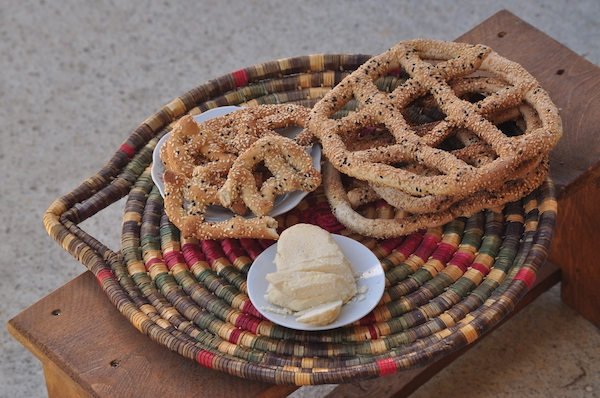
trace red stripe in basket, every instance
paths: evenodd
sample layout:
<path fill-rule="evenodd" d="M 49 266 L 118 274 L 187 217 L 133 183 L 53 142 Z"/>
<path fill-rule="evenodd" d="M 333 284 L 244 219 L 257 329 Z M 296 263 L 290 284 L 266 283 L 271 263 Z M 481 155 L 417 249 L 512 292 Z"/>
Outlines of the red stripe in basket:
<path fill-rule="evenodd" d="M 151 268 L 154 264 L 159 263 L 163 263 L 162 259 L 156 257 L 148 260 L 145 264 L 147 270 L 150 271 Z"/>
<path fill-rule="evenodd" d="M 135 149 L 129 145 L 125 144 L 122 144 L 119 149 L 127 154 L 128 157 L 131 158 L 135 155 Z"/>
<path fill-rule="evenodd" d="M 218 355 L 205 350 L 202 350 L 198 352 L 196 359 L 196 360 L 199 364 L 208 368 L 212 368 L 213 359 Z"/>
<path fill-rule="evenodd" d="M 379 337 L 376 330 L 374 326 L 370 325 L 367 326 L 368 329 L 372 340 L 376 340 Z"/>
<path fill-rule="evenodd" d="M 205 239 L 200 242 L 202 251 L 203 251 L 208 261 L 212 264 L 217 259 L 226 257 L 226 256 L 219 242 L 215 240 L 209 240 Z"/>
<path fill-rule="evenodd" d="M 428 259 L 432 252 L 436 249 L 438 244 L 440 241 L 440 237 L 433 235 L 425 235 L 421 243 L 418 247 L 413 254 L 418 257 L 425 261 Z"/>
<path fill-rule="evenodd" d="M 232 73 L 234 77 L 236 86 L 236 88 L 244 86 L 246 86 L 248 82 L 248 77 L 245 69 L 241 69 Z"/>
<path fill-rule="evenodd" d="M 241 240 L 240 238 L 240 243 L 252 260 L 253 260 L 261 254 L 264 249 L 263 248 L 255 239 L 246 238 L 242 238 Z"/>
<path fill-rule="evenodd" d="M 256 334 L 258 327 L 261 321 L 253 317 L 246 315 L 241 315 L 236 319 L 235 326 L 248 331 L 252 333 Z"/>
<path fill-rule="evenodd" d="M 528 285 L 528 290 L 530 290 L 534 283 L 536 279 L 536 274 L 531 270 L 527 268 L 522 268 L 517 274 L 514 279 L 517 280 L 521 280 L 526 283 L 527 287 Z"/>
<path fill-rule="evenodd" d="M 376 360 L 376 362 L 380 368 L 380 372 L 379 376 L 385 376 L 390 375 L 395 373 L 397 369 L 393 359 L 391 358 L 388 358 L 384 359 Z"/>
<path fill-rule="evenodd" d="M 444 264 L 448 262 L 456 249 L 453 245 L 445 242 L 441 242 L 438 246 L 434 253 L 432 254 L 431 258 L 439 261 Z"/>
<path fill-rule="evenodd" d="M 403 235 L 402 237 L 396 238 L 389 238 L 379 243 L 380 247 L 386 251 L 388 255 L 397 247 L 401 244 L 404 239 Z"/>
<path fill-rule="evenodd" d="M 472 266 L 470 267 L 480 272 L 484 276 L 485 276 L 489 273 L 489 269 L 484 265 L 480 263 L 474 263 L 470 265 Z"/>
<path fill-rule="evenodd" d="M 175 265 L 179 263 L 180 264 L 186 264 L 186 262 L 184 256 L 178 251 L 176 251 L 172 250 L 174 251 L 164 252 L 163 255 L 164 259 L 169 270 Z"/>
<path fill-rule="evenodd" d="M 222 246 L 225 253 L 230 261 L 233 262 L 239 257 L 246 256 L 246 252 L 244 250 L 240 245 L 239 241 L 237 239 L 227 238 L 221 241 Z"/>
<path fill-rule="evenodd" d="M 472 254 L 465 252 L 458 252 L 456 253 L 455 253 L 452 259 L 449 263 L 449 265 L 454 265 L 458 267 L 464 272 L 466 272 L 467 268 L 471 263 L 473 259 L 473 258 Z"/>
<path fill-rule="evenodd" d="M 200 247 L 194 243 L 187 243 L 183 245 L 181 250 L 188 265 L 192 265 L 198 262 L 202 261 L 206 261 L 206 258 Z"/>
<path fill-rule="evenodd" d="M 256 309 L 250 300 L 248 300 L 243 304 L 242 308 L 242 312 L 246 314 L 251 315 L 257 318 L 262 319 L 266 319 Z"/>
<path fill-rule="evenodd" d="M 96 278 L 101 285 L 103 281 L 107 278 L 111 278 L 116 279 L 113 273 L 109 270 L 102 270 L 97 274 Z"/>
<path fill-rule="evenodd" d="M 228 340 L 229 340 L 230 343 L 235 344 L 237 345 L 238 343 L 239 337 L 240 337 L 242 333 L 242 329 L 234 329 L 231 333 Z"/>
<path fill-rule="evenodd" d="M 377 321 L 377 320 L 374 313 L 372 312 L 371 312 L 359 320 L 359 324 L 362 326 L 367 326 L 371 325 Z"/>
<path fill-rule="evenodd" d="M 405 258 L 408 258 L 410 254 L 414 252 L 422 240 L 424 236 L 420 233 L 413 233 L 407 237 L 403 243 L 397 248 L 395 250 L 403 254 Z"/>

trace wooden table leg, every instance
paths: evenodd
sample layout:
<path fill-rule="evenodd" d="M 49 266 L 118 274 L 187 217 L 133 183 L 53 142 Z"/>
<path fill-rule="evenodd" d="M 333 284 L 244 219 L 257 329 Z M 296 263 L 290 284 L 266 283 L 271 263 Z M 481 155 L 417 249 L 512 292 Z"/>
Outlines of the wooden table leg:
<path fill-rule="evenodd" d="M 563 192 L 559 197 L 559 210 L 557 218 L 557 227 L 549 258 L 560 265 L 563 272 L 563 277 L 561 287 L 561 296 L 562 300 L 600 328 L 600 236 L 599 232 L 600 224 L 600 163 L 597 163 L 577 181 L 577 185 Z"/>
<path fill-rule="evenodd" d="M 43 365 L 43 370 L 49 398 L 91 398 L 94 396 L 91 395 L 75 382 L 63 371 L 54 363 L 47 361 Z"/>

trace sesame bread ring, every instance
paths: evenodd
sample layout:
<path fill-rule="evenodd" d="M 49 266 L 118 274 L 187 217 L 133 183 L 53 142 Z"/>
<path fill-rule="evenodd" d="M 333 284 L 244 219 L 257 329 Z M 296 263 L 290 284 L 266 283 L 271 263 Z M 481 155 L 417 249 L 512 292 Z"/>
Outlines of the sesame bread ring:
<path fill-rule="evenodd" d="M 321 174 L 312 166 L 312 158 L 306 151 L 305 147 L 300 146 L 292 140 L 283 136 L 267 136 L 256 141 L 238 157 L 231 167 L 225 183 L 220 189 L 218 194 L 221 203 L 227 207 L 237 200 L 241 199 L 253 213 L 259 216 L 268 215 L 273 207 L 276 196 L 298 190 L 313 192 L 321 183 Z M 258 187 L 254 173 L 256 166 L 263 161 L 271 175 Z"/>
<path fill-rule="evenodd" d="M 372 58 L 347 77 L 323 97 L 312 109 L 309 127 L 322 143 L 324 154 L 337 170 L 352 177 L 390 187 L 414 196 L 439 195 L 469 195 L 508 179 L 520 164 L 533 159 L 540 159 L 555 146 L 562 134 L 562 126 L 557 108 L 532 76 L 518 64 L 504 58 L 485 46 L 420 39 L 400 43 L 388 51 Z M 467 163 L 439 145 L 461 130 L 467 130 L 475 135 L 493 151 L 494 159 L 481 165 Z M 430 98 L 445 116 L 436 126 L 420 136 L 402 114 L 404 109 L 424 97 Z M 524 104 L 532 108 L 541 126 L 525 126 L 522 134 L 514 136 L 505 135 L 492 120 L 492 115 Z M 494 76 L 495 80 L 502 82 L 502 88 L 476 100 L 467 100 L 458 96 L 451 83 L 469 76 L 476 72 Z M 387 129 L 394 138 L 394 144 L 352 151 L 344 143 L 347 138 L 374 126 Z M 406 72 L 409 78 L 389 94 L 380 92 L 375 84 L 378 79 L 399 68 Z M 332 116 L 352 99 L 360 104 L 356 112 L 335 120 Z M 415 164 L 422 165 L 432 173 L 415 173 L 408 167 Z"/>
<path fill-rule="evenodd" d="M 506 182 L 496 189 L 480 191 L 448 206 L 445 210 L 427 213 L 412 214 L 396 208 L 396 217 L 389 219 L 374 219 L 363 216 L 360 212 L 354 209 L 348 197 L 348 192 L 342 181 L 342 174 L 330 163 L 326 162 L 323 166 L 323 180 L 324 190 L 332 209 L 333 214 L 341 223 L 354 232 L 375 238 L 383 239 L 406 235 L 427 228 L 441 226 L 458 217 L 469 216 L 485 209 L 492 209 L 496 210 L 509 202 L 515 201 L 532 192 L 541 184 L 548 175 L 549 165 L 548 157 L 546 157 L 536 168 L 521 179 Z"/>
<path fill-rule="evenodd" d="M 481 192 L 467 195 L 438 195 L 416 196 L 409 195 L 402 191 L 382 185 L 371 183 L 370 185 L 376 194 L 392 206 L 410 213 L 430 213 L 444 211 L 454 204 L 461 201 L 470 195 L 481 196 Z M 506 192 L 506 194 L 511 196 L 512 200 L 524 196 L 533 190 L 530 184 L 531 180 L 527 180 L 526 177 L 532 178 L 532 172 L 543 170 L 543 166 L 540 165 L 541 160 L 534 159 L 519 166 L 509 181 L 520 181 L 523 183 L 530 181 L 525 185 L 519 185 L 511 184 L 512 193 Z M 496 186 L 491 186 L 484 189 L 488 194 L 499 195 L 503 194 L 502 190 L 507 188 L 506 182 L 501 182 Z M 523 186 L 523 192 L 514 191 L 519 186 Z M 543 182 L 543 179 L 536 178 L 533 181 Z"/>

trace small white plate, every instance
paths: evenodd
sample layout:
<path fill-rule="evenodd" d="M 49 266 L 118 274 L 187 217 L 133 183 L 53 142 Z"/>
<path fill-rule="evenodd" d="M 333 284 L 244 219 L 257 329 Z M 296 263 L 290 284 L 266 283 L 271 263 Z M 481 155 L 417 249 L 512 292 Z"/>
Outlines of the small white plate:
<path fill-rule="evenodd" d="M 287 194 L 280 195 L 275 199 L 273 208 L 269 215 L 273 217 L 287 212 L 296 207 L 308 192 L 298 190 Z M 162 137 L 157 144 L 153 152 L 153 162 L 151 170 L 151 175 L 153 180 L 163 197 L 164 197 L 164 180 L 163 176 L 165 169 L 160 156 L 160 149 L 169 137 L 170 133 Z M 209 222 L 221 222 L 233 217 L 234 213 L 227 209 L 220 206 L 210 205 L 205 213 L 205 220 Z M 195 120 L 200 123 L 210 119 L 230 113 L 241 108 L 236 106 L 225 106 L 208 110 L 198 115 L 194 116 Z M 319 171 L 321 170 L 321 148 L 319 144 L 315 144 L 306 151 L 313 157 L 313 167 Z M 281 135 L 292 138 L 302 131 L 302 127 L 292 126 L 278 131 Z M 249 218 L 256 217 L 251 213 L 244 217 Z"/>
<path fill-rule="evenodd" d="M 371 312 L 379 302 L 385 289 L 385 276 L 379 260 L 367 247 L 353 239 L 340 235 L 332 234 L 333 238 L 352 265 L 356 276 L 357 287 L 359 292 L 355 297 L 342 307 L 340 314 L 334 322 L 323 326 L 315 326 L 296 321 L 296 316 L 269 311 L 269 308 L 282 310 L 282 308 L 271 303 L 265 298 L 269 283 L 266 279 L 267 274 L 277 271 L 274 261 L 277 250 L 277 242 L 265 250 L 255 259 L 247 275 L 248 294 L 251 301 L 258 311 L 267 319 L 279 325 L 298 330 L 313 331 L 334 329 L 355 322 Z M 367 290 L 363 293 L 359 293 L 363 290 Z"/>

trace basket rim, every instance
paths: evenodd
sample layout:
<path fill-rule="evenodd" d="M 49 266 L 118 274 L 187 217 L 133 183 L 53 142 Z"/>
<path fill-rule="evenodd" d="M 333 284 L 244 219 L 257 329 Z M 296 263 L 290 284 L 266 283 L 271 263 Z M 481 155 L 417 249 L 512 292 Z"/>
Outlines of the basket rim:
<path fill-rule="evenodd" d="M 123 225 L 144 213 L 148 218 L 147 225 L 156 226 L 160 223 L 161 202 L 154 191 L 149 171 L 153 150 L 160 138 L 169 131 L 174 121 L 186 114 L 196 114 L 217 106 L 228 105 L 255 105 L 272 101 L 285 101 L 311 105 L 316 100 L 305 96 L 324 89 L 324 81 L 332 86 L 341 80 L 345 73 L 354 70 L 372 56 L 361 54 L 318 54 L 287 58 L 255 65 L 213 79 L 190 90 L 166 105 L 139 125 L 129 136 L 103 168 L 69 193 L 59 198 L 49 207 L 44 216 L 44 227 L 55 241 L 92 271 L 113 305 L 139 330 L 155 341 L 204 366 L 242 377 L 277 384 L 291 384 L 302 385 L 342 383 L 381 376 L 429 364 L 474 341 L 494 326 L 513 309 L 516 304 L 530 288 L 547 255 L 552 239 L 556 215 L 556 202 L 553 182 L 549 177 L 543 186 L 530 198 L 534 212 L 527 236 L 528 251 L 522 255 L 518 272 L 475 311 L 470 311 L 468 321 L 446 328 L 435 338 L 418 339 L 393 353 L 387 353 L 367 362 L 361 362 L 361 356 L 357 354 L 354 365 L 320 367 L 282 366 L 267 362 L 255 363 L 198 346 L 198 341 L 178 330 L 169 328 L 161 318 L 144 312 L 134 298 L 137 294 L 136 288 L 122 284 L 126 268 L 122 265 L 127 253 L 115 252 L 80 228 L 78 224 L 126 196 L 144 197 L 125 211 Z M 122 240 L 131 239 L 128 229 L 122 236 Z M 277 358 L 267 358 L 276 362 Z"/>

